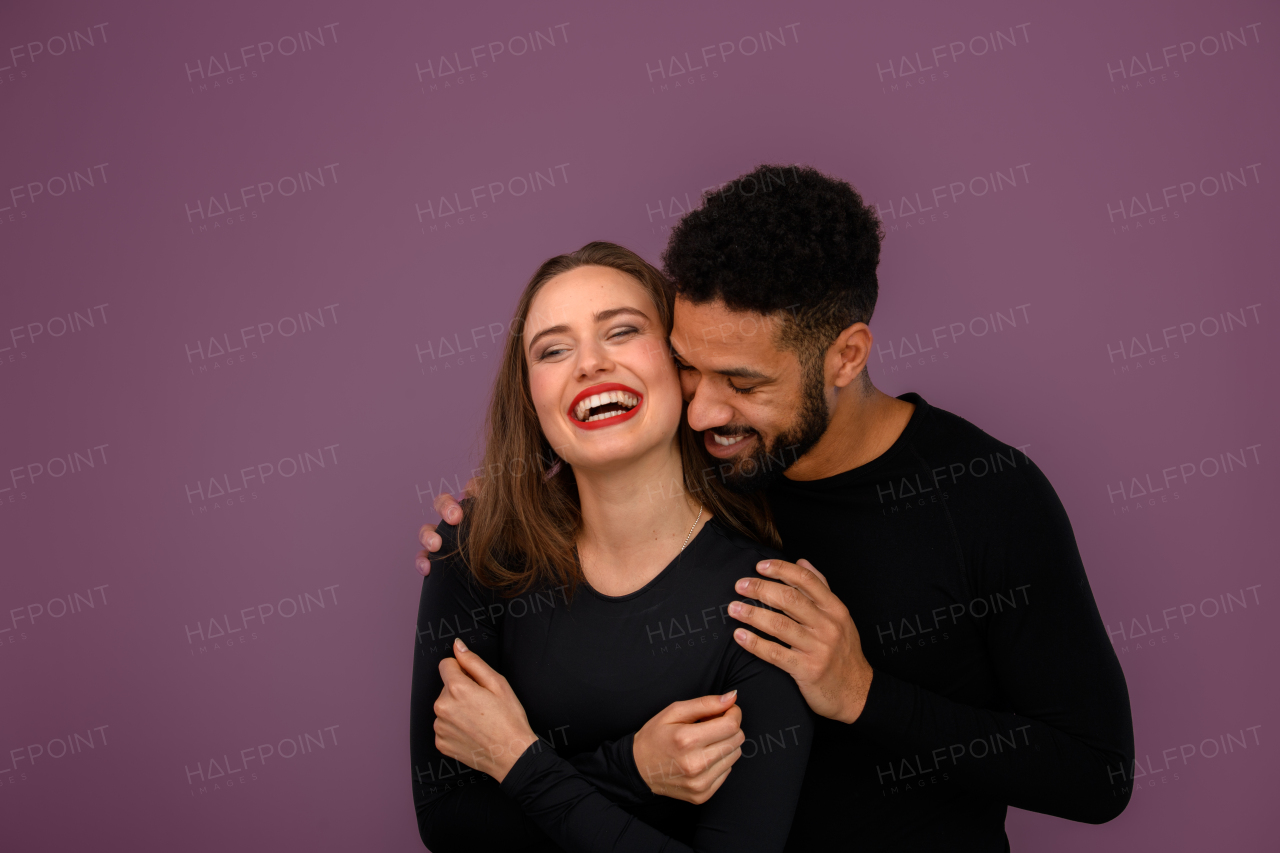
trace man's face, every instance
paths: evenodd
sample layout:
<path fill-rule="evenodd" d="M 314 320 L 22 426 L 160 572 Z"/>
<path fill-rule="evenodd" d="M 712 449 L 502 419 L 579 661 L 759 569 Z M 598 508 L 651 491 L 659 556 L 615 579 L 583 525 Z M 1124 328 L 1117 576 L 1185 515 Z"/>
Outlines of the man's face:
<path fill-rule="evenodd" d="M 766 487 L 818 441 L 831 419 L 821 366 L 806 372 L 795 353 L 777 348 L 776 334 L 781 317 L 728 310 L 721 301 L 699 304 L 677 297 L 671 342 L 681 374 L 682 393 L 688 404 L 688 420 L 693 430 L 702 433 L 707 451 L 722 462 L 718 472 L 726 484 L 737 491 L 750 492 Z"/>

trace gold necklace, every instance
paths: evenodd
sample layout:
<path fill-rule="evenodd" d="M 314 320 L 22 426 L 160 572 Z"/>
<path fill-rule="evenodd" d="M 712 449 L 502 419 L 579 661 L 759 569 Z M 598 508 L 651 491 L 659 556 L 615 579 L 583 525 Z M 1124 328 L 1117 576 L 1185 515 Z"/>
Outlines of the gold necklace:
<path fill-rule="evenodd" d="M 692 536 L 692 534 L 703 512 L 703 507 L 700 503 L 699 511 L 682 547 L 681 552 L 685 550 Z"/>

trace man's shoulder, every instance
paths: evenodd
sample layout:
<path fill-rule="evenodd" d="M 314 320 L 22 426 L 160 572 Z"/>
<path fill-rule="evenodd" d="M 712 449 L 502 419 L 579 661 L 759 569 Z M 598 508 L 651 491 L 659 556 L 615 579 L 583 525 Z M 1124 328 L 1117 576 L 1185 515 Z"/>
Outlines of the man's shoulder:
<path fill-rule="evenodd" d="M 999 508 L 1019 514 L 1043 507 L 1045 501 L 1058 502 L 1056 493 L 1048 479 L 1028 454 L 1031 444 L 1011 444 L 996 438 L 963 417 L 941 408 L 929 406 L 928 423 L 917 440 L 917 451 L 936 482 L 949 487 L 954 498 L 969 496 L 988 511 Z"/>
<path fill-rule="evenodd" d="M 1016 446 L 1003 442 L 963 417 L 945 409 L 930 405 L 922 413 L 926 422 L 917 439 L 917 443 L 931 449 L 962 452 L 971 451 L 978 453 L 1017 450 Z"/>
<path fill-rule="evenodd" d="M 925 421 L 914 440 L 916 451 L 932 464 L 946 456 L 947 462 L 986 457 L 994 464 L 1000 459 L 1004 459 L 1007 465 L 1030 461 L 1025 450 L 1031 444 L 1013 444 L 1002 441 L 970 421 L 953 412 L 930 405 L 924 413 Z"/>

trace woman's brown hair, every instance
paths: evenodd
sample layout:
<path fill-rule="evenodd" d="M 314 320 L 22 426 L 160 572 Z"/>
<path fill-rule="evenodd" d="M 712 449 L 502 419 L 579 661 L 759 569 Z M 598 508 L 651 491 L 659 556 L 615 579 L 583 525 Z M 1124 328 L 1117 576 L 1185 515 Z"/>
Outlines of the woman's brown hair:
<path fill-rule="evenodd" d="M 486 421 L 486 443 L 478 492 L 465 509 L 459 545 L 462 557 L 479 583 L 512 596 L 537 588 L 566 588 L 571 592 L 583 578 L 575 544 L 582 522 L 576 483 L 571 468 L 563 464 L 542 432 L 530 391 L 528 363 L 523 348 L 523 332 L 534 297 L 549 280 L 570 270 L 589 265 L 608 267 L 629 275 L 645 289 L 656 307 L 665 342 L 673 325 L 674 290 L 660 271 L 629 249 L 607 242 L 591 242 L 576 251 L 551 258 L 538 268 L 522 293 L 500 363 Z M 730 528 L 761 543 L 777 547 L 780 542 L 762 493 L 745 495 L 730 491 L 715 474 L 716 465 L 682 415 L 677 435 L 685 489 Z"/>

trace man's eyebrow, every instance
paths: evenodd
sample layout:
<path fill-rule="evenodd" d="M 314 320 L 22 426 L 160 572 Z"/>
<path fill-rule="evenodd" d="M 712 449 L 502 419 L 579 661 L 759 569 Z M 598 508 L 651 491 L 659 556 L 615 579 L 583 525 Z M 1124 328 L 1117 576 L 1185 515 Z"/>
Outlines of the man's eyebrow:
<path fill-rule="evenodd" d="M 772 378 L 766 374 L 750 368 L 742 367 L 730 368 L 712 371 L 716 374 L 728 377 L 750 379 L 761 381 L 766 381 Z"/>
<path fill-rule="evenodd" d="M 600 323 L 621 315 L 635 315 L 647 320 L 649 316 L 639 309 L 628 306 L 622 306 L 597 312 L 592 316 L 595 322 Z M 528 346 L 530 351 L 539 339 L 547 335 L 566 333 L 570 331 L 570 327 L 566 324 L 559 324 L 539 331 L 529 342 Z"/>
<path fill-rule="evenodd" d="M 732 367 L 710 371 L 714 374 L 732 378 L 738 378 L 755 380 L 760 381 L 770 381 L 773 377 L 754 369 L 746 367 Z M 672 353 L 678 362 L 688 364 L 682 356 L 672 348 Z"/>

